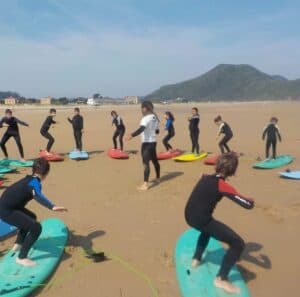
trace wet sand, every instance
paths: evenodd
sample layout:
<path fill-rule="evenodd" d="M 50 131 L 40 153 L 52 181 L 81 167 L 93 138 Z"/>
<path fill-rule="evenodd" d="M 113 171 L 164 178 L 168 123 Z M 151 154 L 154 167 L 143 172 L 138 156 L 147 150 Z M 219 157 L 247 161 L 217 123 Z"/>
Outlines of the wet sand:
<path fill-rule="evenodd" d="M 63 219 L 71 231 L 66 254 L 47 286 L 34 295 L 50 297 L 59 296 L 144 297 L 180 297 L 173 260 L 173 252 L 177 238 L 187 227 L 184 218 L 184 209 L 188 196 L 201 175 L 212 172 L 213 168 L 206 166 L 200 161 L 185 164 L 168 161 L 161 162 L 162 172 L 162 183 L 145 193 L 138 192 L 135 187 L 142 182 L 142 167 L 139 153 L 131 155 L 129 160 L 123 161 L 109 159 L 105 153 L 111 146 L 112 132 L 110 110 L 115 108 L 123 118 L 128 132 L 132 132 L 138 127 L 141 115 L 139 106 L 106 106 L 94 108 L 81 108 L 85 123 L 84 148 L 92 153 L 88 161 L 77 162 L 66 159 L 63 163 L 52 164 L 51 173 L 44 186 L 44 192 L 54 201 L 69 208 L 68 214 L 54 214 L 32 202 L 29 207 L 36 211 L 40 219 L 55 215 Z M 288 292 L 297 292 L 297 284 L 300 273 L 300 260 L 298 256 L 300 215 L 299 182 L 280 179 L 277 175 L 278 170 L 264 171 L 253 170 L 251 166 L 258 156 L 264 157 L 264 143 L 261 139 L 262 129 L 272 115 L 277 116 L 284 141 L 277 147 L 280 154 L 288 153 L 296 157 L 296 161 L 287 168 L 299 169 L 300 150 L 299 117 L 300 103 L 291 102 L 241 103 L 197 104 L 201 115 L 201 148 L 210 152 L 218 152 L 215 137 L 217 128 L 212 119 L 219 114 L 232 126 L 235 136 L 230 146 L 242 154 L 238 175 L 230 180 L 242 194 L 253 197 L 256 201 L 256 208 L 249 212 L 224 199 L 218 206 L 215 217 L 229 225 L 245 239 L 247 247 L 239 265 L 247 281 L 252 296 L 267 297 L 282 297 Z M 20 127 L 26 158 L 36 158 L 39 150 L 45 146 L 45 141 L 39 134 L 39 129 L 47 113 L 47 109 L 36 110 L 15 108 L 15 116 L 29 123 L 30 128 Z M 175 147 L 190 150 L 187 120 L 192 104 L 177 105 L 158 105 L 155 110 L 161 118 L 165 110 L 173 111 L 176 118 L 175 124 L 176 136 L 171 142 Z M 73 113 L 71 108 L 58 110 L 57 120 L 59 124 L 50 131 L 56 139 L 54 150 L 60 153 L 66 153 L 75 147 L 71 127 L 66 118 Z M 97 251 L 103 250 L 113 259 L 103 263 L 94 263 L 84 257 L 82 250 L 92 248 Z M 6 187 L 29 172 L 28 168 L 22 169 L 19 174 L 7 175 Z M 125 145 L 127 150 L 140 150 L 140 141 L 138 137 Z M 19 157 L 12 139 L 8 145 L 10 157 Z M 14 238 L 1 242 L 0 251 L 5 250 L 12 242 Z M 161 141 L 164 131 L 159 138 L 159 150 L 164 150 Z"/>

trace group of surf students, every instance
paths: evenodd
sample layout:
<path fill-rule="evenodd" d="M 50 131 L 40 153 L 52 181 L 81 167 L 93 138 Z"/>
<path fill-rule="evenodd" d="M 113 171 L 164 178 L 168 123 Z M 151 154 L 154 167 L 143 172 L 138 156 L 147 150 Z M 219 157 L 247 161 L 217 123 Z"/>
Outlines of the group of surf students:
<path fill-rule="evenodd" d="M 231 269 L 239 259 L 245 246 L 243 239 L 232 229 L 213 217 L 214 210 L 224 196 L 246 209 L 252 209 L 254 205 L 254 200 L 241 195 L 227 182 L 228 178 L 236 174 L 239 162 L 238 155 L 230 150 L 228 143 L 233 136 L 230 126 L 219 116 L 213 120 L 219 127 L 217 136 L 224 135 L 219 144 L 221 154 L 217 161 L 214 174 L 202 176 L 195 186 L 188 199 L 185 209 L 185 218 L 188 225 L 200 231 L 199 237 L 191 263 L 193 270 L 203 262 L 203 256 L 211 237 L 229 245 L 214 282 L 215 286 L 224 290 L 229 293 L 239 293 L 240 289 L 233 285 L 228 278 Z M 50 164 L 45 158 L 35 160 L 32 169 L 32 174 L 25 177 L 9 187 L 4 191 L 0 199 L 0 219 L 11 225 L 16 226 L 19 230 L 13 250 L 19 253 L 15 261 L 19 264 L 25 266 L 35 266 L 35 262 L 28 258 L 28 252 L 40 235 L 42 227 L 34 213 L 26 208 L 28 202 L 34 199 L 43 206 L 53 211 L 60 212 L 68 211 L 65 207 L 54 205 L 42 192 L 41 182 L 45 181 L 50 171 Z M 141 135 L 141 151 L 144 170 L 144 182 L 139 189 L 144 190 L 149 189 L 150 161 L 154 166 L 157 180 L 160 180 L 160 165 L 157 159 L 156 148 L 159 129 L 159 121 L 151 101 L 144 101 L 141 106 L 142 116 L 139 127 L 127 136 L 125 140 L 129 141 L 136 136 Z M 1 148 L 7 158 L 5 143 L 11 137 L 15 138 L 22 157 L 24 156 L 17 124 L 29 125 L 13 117 L 11 110 L 6 110 L 5 115 L 0 122 L 0 127 L 8 126 L 1 142 Z M 271 145 L 273 149 L 273 157 L 276 157 L 276 148 L 277 138 L 281 140 L 277 118 L 272 118 L 263 133 L 263 139 L 267 138 L 266 143 L 266 152 L 267 158 Z M 196 154 L 200 154 L 199 137 L 199 128 L 200 116 L 197 108 L 193 108 L 191 117 L 189 117 L 189 126 L 192 145 L 192 151 Z M 81 151 L 82 145 L 83 119 L 78 108 L 74 108 L 74 117 L 68 120 L 73 126 L 76 148 Z M 126 130 L 122 119 L 115 110 L 111 112 L 113 119 L 112 123 L 116 128 L 113 137 L 114 148 L 117 149 L 117 139 L 119 136 L 120 149 L 123 150 L 123 139 Z M 175 117 L 169 111 L 164 114 L 166 122 L 165 127 L 167 133 L 162 141 L 167 151 L 173 149 L 169 142 L 175 135 L 174 121 Z M 51 110 L 40 131 L 43 136 L 49 140 L 45 151 L 50 153 L 54 140 L 49 131 L 51 125 L 55 124 L 54 118 L 56 114 L 55 108 Z"/>

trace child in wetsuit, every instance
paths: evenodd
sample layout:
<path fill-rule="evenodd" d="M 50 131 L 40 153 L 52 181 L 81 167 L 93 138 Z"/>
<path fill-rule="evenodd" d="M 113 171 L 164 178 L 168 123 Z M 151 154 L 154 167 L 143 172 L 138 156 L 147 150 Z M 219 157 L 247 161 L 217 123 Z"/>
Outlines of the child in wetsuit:
<path fill-rule="evenodd" d="M 215 124 L 219 126 L 218 134 L 217 135 L 217 140 L 221 134 L 224 134 L 224 137 L 220 140 L 219 144 L 219 148 L 220 148 L 222 154 L 225 154 L 225 148 L 227 152 L 230 152 L 230 147 L 229 149 L 228 143 L 231 139 L 233 137 L 233 133 L 231 128 L 227 123 L 223 121 L 221 116 L 219 116 L 214 119 Z"/>
<path fill-rule="evenodd" d="M 0 145 L 6 159 L 7 157 L 8 159 L 8 155 L 5 143 L 12 137 L 14 138 L 16 143 L 22 160 L 24 161 L 24 155 L 23 144 L 22 146 L 19 130 L 18 124 L 28 127 L 29 127 L 29 125 L 13 116 L 12 111 L 13 110 L 7 109 L 6 108 L 5 115 L 1 120 L 0 123 L 0 128 L 4 127 L 8 127 L 2 138 Z"/>
<path fill-rule="evenodd" d="M 171 145 L 169 143 L 170 139 L 174 137 L 175 135 L 174 123 L 175 119 L 173 115 L 170 111 L 166 111 L 164 116 L 166 120 L 165 129 L 167 131 L 167 135 L 164 137 L 163 142 L 164 147 L 165 145 L 166 151 L 170 151 L 173 149 Z"/>
<path fill-rule="evenodd" d="M 46 148 L 46 153 L 49 154 L 50 154 L 51 149 L 55 141 L 55 140 L 52 135 L 48 132 L 52 124 L 56 124 L 58 122 L 54 121 L 54 117 L 56 116 L 56 109 L 52 108 L 51 108 L 49 112 L 49 115 L 44 122 L 40 130 L 41 135 L 47 139 L 48 141 Z"/>
<path fill-rule="evenodd" d="M 77 151 L 81 152 L 82 150 L 82 141 L 83 127 L 84 129 L 83 122 L 83 118 L 80 113 L 80 109 L 76 107 L 75 109 L 74 107 L 74 115 L 72 119 L 68 118 L 68 121 L 72 124 L 75 142 L 76 148 Z"/>
<path fill-rule="evenodd" d="M 199 129 L 200 116 L 198 110 L 199 109 L 195 107 L 193 108 L 192 109 L 192 116 L 188 118 L 189 122 L 189 126 L 190 136 L 192 144 L 192 148 L 191 152 L 197 154 L 201 153 L 200 152 L 199 139 L 200 130 Z"/>
<path fill-rule="evenodd" d="M 32 170 L 32 175 L 28 175 L 6 189 L 3 193 L 0 199 L 0 218 L 7 223 L 18 228 L 19 232 L 16 241 L 12 251 L 19 252 L 16 262 L 21 265 L 28 266 L 34 266 L 36 263 L 28 258 L 28 253 L 31 248 L 40 235 L 42 228 L 35 214 L 26 208 L 27 203 L 34 199 L 42 205 L 54 211 L 66 211 L 65 207 L 56 206 L 43 195 L 42 190 L 41 181 L 45 180 L 50 170 L 49 162 L 42 158 L 40 158 L 34 162 Z"/>
<path fill-rule="evenodd" d="M 116 129 L 113 135 L 113 139 L 114 149 L 117 149 L 117 139 L 119 136 L 120 149 L 122 152 L 124 147 L 123 143 L 123 139 L 125 132 L 125 127 L 124 123 L 122 119 L 117 113 L 116 111 L 111 111 L 111 115 L 113 119 L 112 122 L 112 126 L 113 124 L 116 128 Z"/>
<path fill-rule="evenodd" d="M 150 164 L 151 160 L 155 169 L 157 181 L 159 181 L 160 175 L 160 165 L 158 161 L 157 156 L 156 148 L 157 144 L 156 135 L 159 134 L 159 121 L 156 114 L 154 112 L 154 107 L 151 101 L 144 101 L 141 106 L 141 112 L 142 110 L 143 117 L 140 123 L 140 127 L 134 132 L 130 135 L 126 137 L 128 141 L 137 136 L 141 134 L 141 138 L 142 144 L 141 151 L 144 168 L 144 183 L 137 189 L 142 191 L 150 189 L 149 188 Z"/>
<path fill-rule="evenodd" d="M 218 221 L 213 218 L 213 213 L 217 205 L 221 200 L 223 195 L 239 205 L 247 209 L 252 209 L 254 206 L 254 202 L 251 198 L 246 198 L 237 192 L 231 185 L 226 182 L 227 178 L 234 175 L 238 166 L 238 158 L 236 154 L 232 152 L 221 155 L 216 165 L 216 173 L 212 175 L 203 175 L 199 182 L 197 183 L 190 196 L 185 209 L 185 217 L 188 224 L 201 232 L 198 241 L 192 263 L 192 267 L 196 267 L 201 264 L 202 257 L 205 250 L 211 237 L 228 244 L 229 248 L 223 259 L 219 272 L 215 280 L 215 286 L 223 289 L 229 293 L 238 293 L 239 289 L 234 286 L 228 280 L 228 275 L 231 269 L 240 257 L 245 245 L 243 239 L 230 228 L 224 224 Z"/>
<path fill-rule="evenodd" d="M 272 155 L 273 159 L 276 159 L 277 155 L 276 151 L 277 143 L 277 137 L 280 142 L 281 142 L 282 139 L 281 136 L 278 125 L 277 126 L 278 120 L 278 118 L 274 117 L 273 116 L 270 120 L 270 122 L 264 129 L 262 138 L 264 141 L 266 137 L 266 157 L 268 160 L 269 156 L 269 152 L 272 145 Z"/>

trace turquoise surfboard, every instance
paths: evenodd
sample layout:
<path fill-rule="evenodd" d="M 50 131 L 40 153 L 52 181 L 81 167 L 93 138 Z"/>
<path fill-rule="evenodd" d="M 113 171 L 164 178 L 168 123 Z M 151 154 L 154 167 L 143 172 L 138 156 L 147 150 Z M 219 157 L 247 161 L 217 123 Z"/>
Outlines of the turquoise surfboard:
<path fill-rule="evenodd" d="M 260 169 L 272 169 L 284 166 L 289 164 L 293 162 L 294 158 L 292 156 L 288 155 L 283 155 L 279 156 L 275 159 L 269 159 L 259 162 L 255 163 L 253 166 L 253 168 Z"/>
<path fill-rule="evenodd" d="M 0 219 L 0 239 L 7 237 L 15 233 L 16 232 L 16 228 L 15 227 L 8 224 Z"/>
<path fill-rule="evenodd" d="M 182 296 L 185 297 L 227 297 L 231 296 L 244 297 L 250 297 L 250 294 L 246 285 L 246 284 L 237 268 L 235 267 L 230 271 L 229 280 L 241 289 L 241 293 L 232 295 L 225 292 L 225 291 L 214 286 L 214 280 L 220 267 L 225 251 L 220 242 L 212 238 L 210 240 L 206 251 L 203 258 L 203 262 L 198 268 L 192 268 L 191 265 L 192 259 L 200 232 L 190 228 L 189 230 L 185 231 L 178 240 L 176 245 L 175 256 L 176 269 L 177 277 Z"/>
<path fill-rule="evenodd" d="M 69 158 L 73 160 L 85 160 L 89 159 L 89 154 L 85 151 L 73 151 L 69 153 Z"/>
<path fill-rule="evenodd" d="M 285 178 L 290 179 L 300 180 L 300 171 L 292 171 L 288 172 L 280 172 L 279 174 L 280 176 Z"/>
<path fill-rule="evenodd" d="M 23 161 L 11 159 L 2 159 L 4 160 L 0 160 L 0 166 L 7 167 L 32 167 L 34 162 L 31 160 L 27 161 Z"/>
<path fill-rule="evenodd" d="M 0 165 L 0 174 L 10 173 L 16 171 L 16 168 L 8 167 L 4 167 Z"/>
<path fill-rule="evenodd" d="M 53 218 L 42 221 L 42 232 L 40 237 L 29 252 L 29 258 L 37 262 L 37 265 L 33 267 L 26 267 L 16 264 L 16 254 L 11 251 L 6 254 L 1 260 L 0 265 L 0 295 L 7 297 L 21 297 L 26 296 L 36 289 L 43 287 L 47 279 L 52 273 L 58 264 L 64 251 L 67 240 L 68 234 L 67 228 L 63 222 L 58 219 Z"/>

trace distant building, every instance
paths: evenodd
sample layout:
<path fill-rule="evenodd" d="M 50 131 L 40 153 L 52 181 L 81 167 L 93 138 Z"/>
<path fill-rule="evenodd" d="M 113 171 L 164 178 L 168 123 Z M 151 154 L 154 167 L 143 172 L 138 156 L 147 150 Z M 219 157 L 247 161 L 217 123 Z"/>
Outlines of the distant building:
<path fill-rule="evenodd" d="M 127 96 L 124 98 L 124 102 L 127 104 L 137 104 L 139 103 L 139 99 L 138 96 Z"/>
<path fill-rule="evenodd" d="M 97 106 L 101 104 L 101 100 L 98 98 L 88 98 L 87 103 L 87 105 L 93 106 Z"/>
<path fill-rule="evenodd" d="M 16 98 L 15 98 L 11 96 L 12 97 L 9 97 L 5 99 L 4 100 L 5 105 L 16 105 L 17 101 Z"/>
<path fill-rule="evenodd" d="M 40 104 L 43 105 L 51 105 L 52 99 L 52 97 L 48 96 L 49 97 L 40 98 Z"/>

